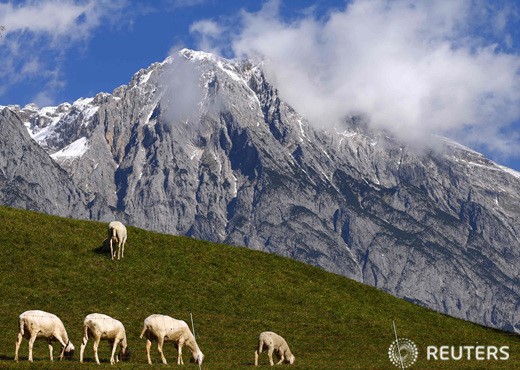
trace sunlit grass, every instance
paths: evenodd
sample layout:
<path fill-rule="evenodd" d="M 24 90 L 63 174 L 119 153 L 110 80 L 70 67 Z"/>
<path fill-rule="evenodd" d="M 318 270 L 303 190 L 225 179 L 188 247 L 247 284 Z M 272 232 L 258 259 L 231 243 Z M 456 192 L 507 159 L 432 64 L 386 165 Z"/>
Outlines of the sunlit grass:
<path fill-rule="evenodd" d="M 420 352 L 419 360 L 411 369 L 496 368 L 508 369 L 520 368 L 518 337 L 448 317 L 398 299 L 378 290 L 310 266 L 281 257 L 247 249 L 214 244 L 183 237 L 163 235 L 130 227 L 124 261 L 112 261 L 100 248 L 105 237 L 107 224 L 103 223 L 71 220 L 0 207 L 0 258 L 2 265 L 0 278 L 0 368 L 29 368 L 27 361 L 27 340 L 21 346 L 21 363 L 13 362 L 18 314 L 29 309 L 39 309 L 54 313 L 62 319 L 77 350 L 75 362 L 49 363 L 46 342 L 36 342 L 34 368 L 64 368 L 79 367 L 78 358 L 83 318 L 92 311 L 107 314 L 124 322 L 133 356 L 131 362 L 116 366 L 126 368 L 146 368 L 145 341 L 138 339 L 144 318 L 153 313 L 162 313 L 190 322 L 190 313 L 193 314 L 198 342 L 205 355 L 204 369 L 235 369 L 252 367 L 257 337 L 261 331 L 272 330 L 285 337 L 296 357 L 293 368 L 310 369 L 395 369 L 388 359 L 388 347 L 394 339 L 392 320 L 396 322 L 400 336 L 409 338 L 417 344 Z M 473 345 L 509 345 L 510 360 L 506 361 L 481 362 L 473 360 L 436 362 L 426 360 L 424 352 L 427 345 Z M 164 349 L 169 363 L 175 367 L 176 352 L 171 344 Z M 108 344 L 102 344 L 100 356 L 106 366 L 109 357 Z M 92 341 L 86 349 L 87 360 L 93 360 Z M 160 359 L 154 345 L 152 360 L 159 366 Z M 268 365 L 266 354 L 260 358 L 261 364 Z M 100 368 L 91 363 L 80 368 Z M 59 349 L 55 344 L 55 357 Z"/>

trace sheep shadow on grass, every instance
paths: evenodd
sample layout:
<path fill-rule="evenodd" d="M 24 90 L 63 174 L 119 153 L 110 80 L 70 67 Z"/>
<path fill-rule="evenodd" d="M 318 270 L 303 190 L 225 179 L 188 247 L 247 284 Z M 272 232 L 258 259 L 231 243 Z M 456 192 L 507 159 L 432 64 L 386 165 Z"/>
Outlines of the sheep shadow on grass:
<path fill-rule="evenodd" d="M 106 255 L 109 259 L 111 258 L 111 254 L 110 249 L 109 239 L 105 239 L 100 246 L 97 247 L 93 249 L 93 252 L 100 255 Z"/>

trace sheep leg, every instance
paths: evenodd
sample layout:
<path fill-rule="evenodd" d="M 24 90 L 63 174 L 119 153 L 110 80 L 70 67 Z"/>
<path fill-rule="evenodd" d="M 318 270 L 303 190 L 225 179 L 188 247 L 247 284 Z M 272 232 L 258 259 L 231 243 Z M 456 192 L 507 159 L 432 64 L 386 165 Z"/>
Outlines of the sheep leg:
<path fill-rule="evenodd" d="M 268 352 L 269 361 L 271 366 L 275 365 L 274 364 L 273 357 L 274 347 L 269 347 Z"/>
<path fill-rule="evenodd" d="M 50 361 L 53 362 L 53 347 L 51 342 L 49 339 L 48 345 L 49 349 Z"/>
<path fill-rule="evenodd" d="M 121 254 L 122 244 L 120 239 L 118 243 L 117 259 L 118 260 L 122 259 L 121 258 Z"/>
<path fill-rule="evenodd" d="M 63 359 L 66 347 L 68 343 L 64 342 L 61 338 L 61 337 L 57 336 L 59 337 L 55 337 L 62 346 L 62 347 L 59 358 L 61 362 Z"/>
<path fill-rule="evenodd" d="M 182 357 L 182 352 L 183 342 L 179 341 L 178 346 L 178 355 L 177 364 L 180 365 L 184 365 Z"/>
<path fill-rule="evenodd" d="M 162 363 L 166 365 L 167 363 L 166 359 L 164 355 L 163 350 L 164 338 L 158 338 L 158 350 L 161 356 Z"/>
<path fill-rule="evenodd" d="M 111 259 L 114 260 L 113 244 L 112 237 L 110 237 L 110 243 L 109 241 L 110 249 Z"/>
<path fill-rule="evenodd" d="M 83 338 L 82 343 L 80 349 L 80 363 L 83 363 L 84 355 L 84 351 L 86 347 L 88 340 L 88 335 L 86 332 L 86 334 Z"/>
<path fill-rule="evenodd" d="M 100 341 L 100 337 L 96 337 L 94 341 L 93 347 L 94 351 L 95 359 L 96 362 L 99 366 L 100 363 L 98 355 L 98 349 Z"/>
<path fill-rule="evenodd" d="M 115 339 L 113 342 L 111 357 L 111 365 L 115 364 L 115 354 L 117 346 L 119 343 L 119 339 Z"/>
<path fill-rule="evenodd" d="M 264 343 L 262 339 L 259 339 L 258 348 L 256 352 L 255 350 L 255 366 L 258 366 L 258 358 L 261 353 L 262 353 L 264 345 Z"/>
<path fill-rule="evenodd" d="M 147 340 L 146 347 L 147 356 L 148 364 L 150 364 L 151 365 L 152 363 L 150 355 L 150 351 L 152 343 L 150 340 Z"/>
<path fill-rule="evenodd" d="M 126 237 L 124 237 L 122 241 L 122 247 L 121 254 L 121 258 L 124 258 L 124 249 L 126 241 Z"/>
<path fill-rule="evenodd" d="M 87 346 L 88 338 L 83 338 L 83 343 L 82 341 L 81 346 L 79 350 L 79 362 L 82 363 L 83 363 L 83 355 L 85 352 L 85 347 Z"/>
<path fill-rule="evenodd" d="M 14 359 L 17 363 L 19 359 L 19 349 L 23 339 L 23 337 L 22 333 L 19 332 L 17 338 L 15 349 L 15 357 Z"/>
<path fill-rule="evenodd" d="M 278 361 L 276 365 L 280 365 L 284 360 L 284 358 L 285 358 L 283 353 L 281 353 L 281 357 L 280 361 Z"/>
<path fill-rule="evenodd" d="M 119 360 L 119 356 L 121 352 L 121 348 L 120 347 L 120 351 L 116 353 L 115 354 L 115 362 L 118 363 L 120 359 Z M 110 345 L 114 344 L 112 343 L 114 342 L 110 343 Z"/>
<path fill-rule="evenodd" d="M 28 361 L 33 362 L 33 346 L 36 339 L 36 333 L 32 334 L 29 340 L 29 354 Z"/>

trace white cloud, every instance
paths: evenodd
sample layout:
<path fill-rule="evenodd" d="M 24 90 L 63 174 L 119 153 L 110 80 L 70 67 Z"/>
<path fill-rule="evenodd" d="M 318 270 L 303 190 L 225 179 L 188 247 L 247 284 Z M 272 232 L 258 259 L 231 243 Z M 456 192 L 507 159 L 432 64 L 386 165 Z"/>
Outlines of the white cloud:
<path fill-rule="evenodd" d="M 97 1 L 93 0 L 84 1 L 68 0 L 36 0 L 30 1 L 0 3 L 0 24 L 6 27 L 0 40 L 0 83 L 4 88 L 0 96 L 7 94 L 10 87 L 25 80 L 39 78 L 42 82 L 42 90 L 35 98 L 41 101 L 51 101 L 56 89 L 64 86 L 65 81 L 60 71 L 65 54 L 73 47 L 84 47 L 96 29 L 104 23 L 111 24 L 119 19 L 121 10 L 127 5 L 125 0 L 110 1 L 106 0 Z M 44 95 L 45 99 L 38 98 Z"/>
<path fill-rule="evenodd" d="M 206 36 L 213 37 L 217 37 L 221 35 L 222 29 L 220 25 L 216 22 L 212 20 L 203 20 L 193 23 L 190 27 L 190 32 L 196 32 Z"/>
<path fill-rule="evenodd" d="M 207 1 L 205 0 L 170 0 L 172 1 L 168 1 L 172 4 L 173 7 L 178 8 L 187 7 L 191 7 L 201 5 L 205 3 Z"/>
<path fill-rule="evenodd" d="M 54 105 L 54 102 L 53 97 L 49 97 L 46 92 L 42 91 L 37 94 L 36 95 L 33 99 L 33 103 L 37 105 L 39 107 L 43 107 L 50 106 Z"/>
<path fill-rule="evenodd" d="M 31 59 L 23 63 L 23 64 L 20 71 L 22 75 L 28 75 L 35 74 L 39 71 L 41 66 L 40 63 L 37 58 L 31 58 Z"/>
<path fill-rule="evenodd" d="M 13 34 L 27 32 L 34 34 L 46 34 L 56 41 L 84 39 L 88 37 L 91 30 L 95 27 L 99 25 L 102 13 L 100 9 L 93 0 L 79 3 L 71 0 L 52 0 L 48 1 L 30 1 L 16 4 L 10 3 L 0 4 L 0 23 L 6 27 L 5 34 L 6 37 Z"/>
<path fill-rule="evenodd" d="M 202 50 L 208 52 L 212 52 L 217 54 L 221 54 L 222 50 L 215 46 L 220 44 L 221 39 L 226 30 L 226 28 L 221 25 L 217 22 L 210 19 L 206 19 L 195 22 L 191 25 L 189 29 L 190 33 L 195 35 L 198 40 L 198 47 Z"/>
<path fill-rule="evenodd" d="M 200 115 L 199 103 L 203 100 L 204 94 L 204 90 L 200 82 L 200 71 L 195 67 L 194 63 L 189 63 L 181 53 L 177 53 L 172 56 L 172 62 L 163 72 L 160 79 L 164 89 L 161 99 L 161 108 L 168 122 L 179 122 L 186 123 L 191 120 L 192 121 Z"/>
<path fill-rule="evenodd" d="M 242 27 L 233 39 L 233 50 L 237 56 L 262 59 L 269 78 L 273 80 L 284 99 L 319 127 L 334 126 L 346 116 L 359 113 L 368 114 L 372 126 L 389 130 L 399 137 L 416 141 L 426 138 L 429 133 L 449 134 L 470 144 L 485 145 L 499 153 L 505 153 L 508 140 L 504 138 L 503 131 L 520 116 L 520 56 L 503 52 L 490 39 L 474 33 L 476 28 L 491 34 L 505 28 L 507 20 L 513 13 L 512 8 L 503 7 L 498 11 L 486 1 L 468 1 L 354 0 L 343 9 L 331 12 L 326 18 L 318 19 L 310 15 L 288 23 L 279 15 L 279 1 L 267 2 L 262 10 L 256 13 L 242 13 Z M 480 140 L 479 132 L 486 136 L 484 140 Z"/>

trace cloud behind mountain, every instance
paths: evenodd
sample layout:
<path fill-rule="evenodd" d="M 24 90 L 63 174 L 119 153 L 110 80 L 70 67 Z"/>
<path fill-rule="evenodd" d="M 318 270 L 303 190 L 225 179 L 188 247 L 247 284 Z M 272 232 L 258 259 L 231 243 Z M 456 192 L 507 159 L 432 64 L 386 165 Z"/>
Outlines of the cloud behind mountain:
<path fill-rule="evenodd" d="M 271 80 L 279 87 L 281 95 L 296 109 L 318 126 L 331 127 L 349 115 L 362 114 L 367 116 L 372 126 L 389 130 L 396 136 L 413 142 L 426 141 L 429 133 L 448 135 L 473 146 L 485 146 L 488 151 L 503 155 L 517 155 L 518 137 L 509 133 L 511 126 L 520 116 L 520 57 L 509 49 L 512 40 L 507 31 L 508 24 L 517 20 L 517 12 L 508 2 L 462 1 L 411 1 L 355 0 L 342 8 L 331 11 L 324 17 L 316 16 L 311 10 L 297 19 L 288 20 L 281 15 L 281 1 L 268 1 L 259 12 L 242 12 L 240 16 L 240 31 L 230 27 L 233 32 L 231 48 L 235 56 L 263 60 L 265 70 Z M 198 27 L 199 37 L 206 45 L 214 33 L 204 36 L 204 28 Z"/>

